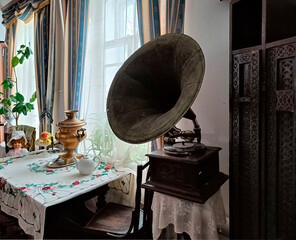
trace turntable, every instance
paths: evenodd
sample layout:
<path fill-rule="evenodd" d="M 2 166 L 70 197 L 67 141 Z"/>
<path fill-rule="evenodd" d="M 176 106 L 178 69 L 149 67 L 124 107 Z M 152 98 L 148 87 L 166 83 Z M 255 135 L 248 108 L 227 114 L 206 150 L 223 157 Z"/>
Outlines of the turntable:
<path fill-rule="evenodd" d="M 150 162 L 150 177 L 143 187 L 202 203 L 215 193 L 229 177 L 219 171 L 219 147 L 208 147 L 201 143 L 201 129 L 197 121 L 196 116 L 190 107 L 195 100 L 202 84 L 205 68 L 205 62 L 202 50 L 197 42 L 189 36 L 182 34 L 165 34 L 145 44 L 127 59 L 116 74 L 109 90 L 107 101 L 107 114 L 109 123 L 116 136 L 126 142 L 136 144 L 147 142 L 163 136 L 165 145 L 162 150 L 158 150 L 147 154 Z M 183 117 L 193 121 L 193 131 L 183 131 L 175 126 Z"/>

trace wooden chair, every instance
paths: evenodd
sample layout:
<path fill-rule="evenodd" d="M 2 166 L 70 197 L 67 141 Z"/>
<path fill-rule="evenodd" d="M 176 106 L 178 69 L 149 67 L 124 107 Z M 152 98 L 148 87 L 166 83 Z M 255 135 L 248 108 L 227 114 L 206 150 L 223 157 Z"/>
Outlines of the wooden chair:
<path fill-rule="evenodd" d="M 150 165 L 148 161 L 146 164 L 137 166 L 136 188 L 135 201 L 135 207 L 131 207 L 118 204 L 112 202 L 108 203 L 102 208 L 96 212 L 82 229 L 87 236 L 87 238 L 104 238 L 102 239 L 111 238 L 123 239 L 130 238 L 139 238 L 140 234 L 140 230 L 142 232 L 144 228 L 144 224 L 146 216 L 143 209 L 141 209 L 141 195 L 142 173 L 145 168 Z"/>
<path fill-rule="evenodd" d="M 6 152 L 6 154 L 9 150 L 9 146 L 8 148 L 7 144 L 10 139 L 11 133 L 14 131 L 24 131 L 25 134 L 27 139 L 27 145 L 26 147 L 28 151 L 35 151 L 35 146 L 36 132 L 36 128 L 31 126 L 25 125 L 20 125 L 16 126 L 10 126 L 8 129 L 7 133 L 5 133 Z"/>

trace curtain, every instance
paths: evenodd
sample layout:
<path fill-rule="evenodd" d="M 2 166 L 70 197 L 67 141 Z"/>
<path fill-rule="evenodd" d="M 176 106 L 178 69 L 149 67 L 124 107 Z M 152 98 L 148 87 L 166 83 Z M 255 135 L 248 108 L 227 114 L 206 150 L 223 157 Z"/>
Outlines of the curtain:
<path fill-rule="evenodd" d="M 142 45 L 159 36 L 166 33 L 183 33 L 184 27 L 185 0 L 137 0 L 139 29 L 141 41 L 141 45 Z M 163 136 L 151 142 L 151 151 L 157 150 L 162 148 L 163 144 Z"/>
<path fill-rule="evenodd" d="M 66 2 L 63 0 L 51 0 L 51 7 L 50 20 L 51 20 L 50 27 L 50 40 L 49 45 L 50 49 L 49 62 L 49 74 L 48 79 L 54 83 L 54 102 L 52 116 L 53 116 L 52 133 L 56 133 L 58 129 L 57 125 L 60 121 L 64 120 L 64 113 L 65 109 L 64 102 L 64 45 L 65 47 L 64 38 L 64 30 L 66 10 Z"/>
<path fill-rule="evenodd" d="M 4 68 L 3 66 L 4 79 L 9 76 L 12 77 L 13 75 L 13 70 L 11 66 L 11 60 L 15 53 L 16 30 L 17 28 L 17 21 L 13 22 L 6 30 L 5 42 L 6 42 L 8 46 L 9 47 L 4 50 Z M 12 125 L 13 118 L 10 112 L 5 116 L 5 117 L 8 122 L 8 124 L 4 127 L 6 128 L 5 131 L 7 131 L 7 128 Z M 6 97 L 10 96 L 11 92 L 10 88 L 4 91 L 5 97 Z"/>
<path fill-rule="evenodd" d="M 7 8 L 7 9 L 3 10 L 2 14 L 3 20 L 2 24 L 8 29 L 14 23 L 19 19 L 20 20 L 25 22 L 26 23 L 30 22 L 33 17 L 34 10 L 35 11 L 37 11 L 45 6 L 49 4 L 50 0 L 19 0 L 12 5 Z"/>
<path fill-rule="evenodd" d="M 26 101 L 29 101 L 32 95 L 36 90 L 35 75 L 35 71 L 34 56 L 35 54 L 33 46 L 34 46 L 34 22 L 32 21 L 26 24 L 22 21 L 17 21 L 18 26 L 16 36 L 16 50 L 18 50 L 22 44 L 30 45 L 33 51 L 33 57 L 31 54 L 30 58 L 25 60 L 22 64 L 18 65 L 15 69 L 18 80 L 18 88 L 19 92 L 23 95 Z M 29 112 L 27 116 L 21 114 L 19 118 L 19 125 L 25 125 L 34 126 L 36 129 L 36 134 L 38 134 L 39 117 L 37 100 L 33 104 L 35 109 L 31 112 Z"/>
<path fill-rule="evenodd" d="M 8 49 L 5 54 L 5 76 L 12 76 L 12 69 L 10 65 L 10 61 L 15 54 L 15 48 L 19 46 L 15 46 L 16 27 L 19 20 L 25 23 L 29 23 L 33 17 L 34 11 L 38 11 L 37 12 L 45 6 L 49 4 L 49 0 L 20 0 L 15 3 L 3 11 L 2 14 L 3 19 L 2 23 L 7 29 L 6 35 L 6 39 L 5 39 L 8 44 Z M 18 66 L 15 70 L 21 73 L 20 68 L 24 70 L 26 68 Z M 13 118 L 10 116 L 8 116 L 9 125 L 7 126 L 11 125 Z M 22 119 L 23 123 L 24 123 L 25 119 Z M 21 42 L 27 44 L 29 43 Z M 7 92 L 6 94 L 11 94 Z"/>
<path fill-rule="evenodd" d="M 52 115 L 55 79 L 50 70 L 54 70 L 52 65 L 50 51 L 53 50 L 49 48 L 50 24 L 50 6 L 48 5 L 34 14 L 34 32 L 35 46 L 34 50 L 35 60 L 36 84 L 37 88 L 37 97 L 39 113 L 39 119 L 40 123 L 39 130 L 40 132 L 45 131 L 51 132 Z"/>
<path fill-rule="evenodd" d="M 65 109 L 71 109 L 80 110 L 81 106 L 82 93 L 85 61 L 85 57 L 87 42 L 86 43 L 87 37 L 88 20 L 89 12 L 89 0 L 81 0 L 77 1 L 67 0 L 67 8 L 65 30 L 65 40 L 64 71 Z"/>

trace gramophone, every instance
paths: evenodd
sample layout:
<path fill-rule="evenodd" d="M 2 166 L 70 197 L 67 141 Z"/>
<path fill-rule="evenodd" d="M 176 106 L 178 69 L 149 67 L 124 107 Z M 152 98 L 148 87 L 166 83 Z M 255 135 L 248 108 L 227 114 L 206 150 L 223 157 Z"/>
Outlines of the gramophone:
<path fill-rule="evenodd" d="M 222 148 L 214 147 L 208 147 L 201 143 L 201 130 L 194 113 L 190 107 L 193 103 L 200 89 L 204 75 L 205 67 L 205 62 L 202 50 L 197 42 L 189 36 L 182 34 L 165 34 L 145 44 L 127 59 L 115 75 L 108 94 L 107 103 L 107 116 L 111 127 L 116 136 L 125 142 L 137 144 L 147 142 L 163 136 L 166 144 L 163 149 L 147 154 L 150 162 L 150 179 L 142 186 L 161 192 L 181 197 L 198 202 L 204 202 L 229 178 L 219 171 L 218 151 Z M 190 119 L 193 123 L 193 131 L 183 131 L 175 126 L 183 117 Z M 175 141 L 181 137 L 182 141 Z"/>

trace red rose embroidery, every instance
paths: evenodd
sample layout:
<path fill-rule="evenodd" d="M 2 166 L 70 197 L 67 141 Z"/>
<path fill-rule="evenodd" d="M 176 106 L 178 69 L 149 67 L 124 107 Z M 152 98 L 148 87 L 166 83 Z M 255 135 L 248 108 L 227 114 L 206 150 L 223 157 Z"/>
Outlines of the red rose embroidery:
<path fill-rule="evenodd" d="M 47 187 L 43 187 L 42 190 L 45 191 L 50 189 L 50 187 L 48 185 Z"/>
<path fill-rule="evenodd" d="M 78 185 L 80 183 L 76 181 L 76 182 L 71 183 L 74 185 Z"/>
<path fill-rule="evenodd" d="M 101 174 L 97 174 L 96 177 L 98 177 L 103 176 Z"/>
<path fill-rule="evenodd" d="M 19 191 L 25 190 L 26 188 L 27 187 L 23 187 L 19 188 Z"/>
<path fill-rule="evenodd" d="M 55 194 L 57 193 L 52 193 L 53 196 L 57 195 Z"/>
<path fill-rule="evenodd" d="M 53 172 L 53 170 L 48 170 L 45 172 Z"/>
<path fill-rule="evenodd" d="M 106 165 L 105 170 L 108 170 L 113 167 L 111 166 L 107 166 Z"/>

